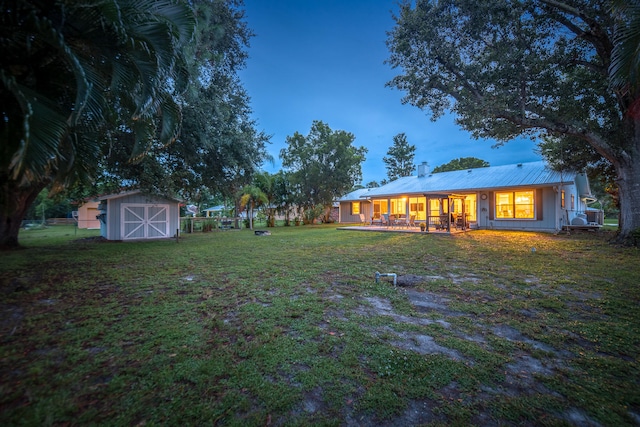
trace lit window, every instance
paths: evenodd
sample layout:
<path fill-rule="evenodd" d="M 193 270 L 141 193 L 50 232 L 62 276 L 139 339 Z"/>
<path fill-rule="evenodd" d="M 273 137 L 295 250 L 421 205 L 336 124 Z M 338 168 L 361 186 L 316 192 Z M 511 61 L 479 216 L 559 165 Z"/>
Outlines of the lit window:
<path fill-rule="evenodd" d="M 561 208 L 564 209 L 566 205 L 565 202 L 565 192 L 563 189 L 561 192 Z"/>
<path fill-rule="evenodd" d="M 353 215 L 358 215 L 361 213 L 360 210 L 360 202 L 352 202 L 351 206 L 352 214 Z"/>
<path fill-rule="evenodd" d="M 534 198 L 534 191 L 503 192 L 496 192 L 496 218 L 535 219 Z"/>
<path fill-rule="evenodd" d="M 383 200 L 376 200 L 375 202 L 374 200 L 373 213 L 373 218 L 376 219 L 380 219 L 382 214 L 384 214 L 388 213 L 387 206 L 387 201 Z"/>

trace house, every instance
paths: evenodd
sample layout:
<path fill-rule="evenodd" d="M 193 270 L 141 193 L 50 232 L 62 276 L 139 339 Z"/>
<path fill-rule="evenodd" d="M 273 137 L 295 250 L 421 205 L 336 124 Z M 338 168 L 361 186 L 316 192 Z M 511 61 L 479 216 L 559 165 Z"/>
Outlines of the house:
<path fill-rule="evenodd" d="M 87 229 L 100 229 L 100 221 L 98 217 L 100 213 L 99 210 L 99 200 L 90 200 L 83 203 L 78 207 L 77 216 L 77 224 L 78 228 Z"/>
<path fill-rule="evenodd" d="M 426 163 L 418 165 L 418 175 L 399 178 L 381 187 L 357 190 L 342 197 L 340 201 L 340 223 L 360 223 L 362 213 L 369 224 L 382 223 L 385 215 L 412 219 L 415 224 L 425 223 L 430 230 L 470 229 L 468 228 L 541 231 L 557 231 L 564 228 L 597 226 L 602 215 L 587 215 L 589 203 L 594 201 L 586 175 L 582 173 L 553 171 L 542 161 L 436 173 L 429 173 Z"/>
<path fill-rule="evenodd" d="M 138 190 L 133 190 L 99 197 L 99 213 L 101 236 L 109 240 L 124 240 L 165 238 L 175 236 L 180 224 L 179 200 L 165 197 L 148 195 Z"/>
<path fill-rule="evenodd" d="M 211 207 L 203 210 L 205 217 L 225 217 L 232 216 L 233 207 L 228 207 L 224 205 L 216 205 L 218 206 Z"/>

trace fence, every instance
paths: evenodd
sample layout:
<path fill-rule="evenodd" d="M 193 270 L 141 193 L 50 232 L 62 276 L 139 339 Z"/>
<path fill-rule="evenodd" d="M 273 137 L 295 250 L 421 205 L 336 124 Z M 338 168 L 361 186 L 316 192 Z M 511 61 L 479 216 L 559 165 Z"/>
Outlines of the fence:
<path fill-rule="evenodd" d="M 242 227 L 243 221 L 241 218 L 218 218 L 196 217 L 182 217 L 180 223 L 180 228 L 182 233 L 205 232 L 234 229 Z"/>

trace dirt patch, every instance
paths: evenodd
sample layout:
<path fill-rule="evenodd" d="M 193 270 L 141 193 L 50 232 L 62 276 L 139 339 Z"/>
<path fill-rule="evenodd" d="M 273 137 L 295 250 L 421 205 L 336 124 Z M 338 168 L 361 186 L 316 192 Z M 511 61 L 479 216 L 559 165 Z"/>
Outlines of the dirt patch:
<path fill-rule="evenodd" d="M 373 297 L 366 297 L 362 299 L 369 304 L 357 307 L 354 311 L 357 314 L 365 316 L 390 316 L 395 322 L 416 325 L 428 325 L 436 323 L 446 328 L 450 327 L 449 323 L 441 319 L 433 320 L 421 317 L 415 317 L 398 314 L 394 311 L 390 301 L 381 298 Z"/>
<path fill-rule="evenodd" d="M 0 311 L 1 314 L 0 319 L 0 336 L 10 336 L 14 334 L 20 327 L 24 318 L 24 310 L 20 307 L 15 305 L 9 304 L 0 304 Z"/>
<path fill-rule="evenodd" d="M 399 348 L 416 352 L 420 354 L 443 354 L 455 360 L 460 361 L 465 359 L 459 352 L 440 345 L 435 342 L 433 337 L 422 334 L 410 332 L 396 332 L 391 329 L 385 329 L 393 334 L 399 339 L 390 341 L 391 344 Z"/>
<path fill-rule="evenodd" d="M 450 398 L 456 401 L 469 400 L 466 405 L 482 408 L 484 399 L 496 399 L 496 395 L 508 398 L 526 395 L 556 395 L 543 383 L 544 377 L 552 377 L 569 366 L 570 353 L 531 338 L 510 325 L 496 325 L 473 314 L 450 309 L 454 295 L 443 295 L 436 292 L 423 292 L 412 288 L 427 280 L 434 280 L 421 276 L 400 276 L 397 281 L 402 287 L 397 290 L 403 292 L 418 314 L 428 313 L 430 318 L 400 314 L 395 311 L 390 300 L 378 297 L 364 297 L 361 304 L 354 311 L 361 316 L 389 316 L 397 324 L 424 326 L 436 323 L 451 331 L 452 325 L 447 319 L 465 316 L 474 317 L 473 326 L 478 332 L 472 335 L 453 332 L 460 338 L 477 343 L 481 346 L 489 346 L 487 337 L 494 336 L 515 344 L 515 349 L 508 361 L 499 369 L 504 378 L 495 386 L 485 386 L 475 395 L 461 393 L 454 381 L 437 392 L 443 399 Z M 429 335 L 404 328 L 395 329 L 393 325 L 371 328 L 372 335 L 385 339 L 391 346 L 425 355 L 439 354 L 472 366 L 475 361 L 457 350 L 447 347 Z M 404 413 L 384 422 L 374 419 L 367 419 L 366 415 L 355 420 L 347 418 L 347 425 L 371 426 L 376 425 L 391 426 L 414 425 L 443 422 L 442 414 L 431 409 L 442 404 L 425 399 L 410 402 Z M 599 424 L 578 408 L 570 408 L 565 412 L 557 415 L 571 425 L 584 426 L 598 426 Z M 487 414 L 480 412 L 471 420 L 476 425 L 496 424 Z M 525 317 L 535 318 L 540 313 L 530 309 Z M 543 356 L 539 358 L 528 350 L 540 352 Z"/>

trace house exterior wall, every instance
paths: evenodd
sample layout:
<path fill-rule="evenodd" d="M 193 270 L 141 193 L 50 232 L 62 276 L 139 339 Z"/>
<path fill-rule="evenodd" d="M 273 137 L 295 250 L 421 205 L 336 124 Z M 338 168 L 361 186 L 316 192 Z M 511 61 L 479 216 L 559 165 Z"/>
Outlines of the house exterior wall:
<path fill-rule="evenodd" d="M 505 230 L 540 231 L 551 232 L 559 230 L 575 217 L 577 213 L 584 212 L 586 207 L 584 202 L 580 199 L 576 185 L 566 185 L 562 188 L 565 192 L 565 209 L 561 209 L 560 198 L 560 189 L 554 186 L 535 188 L 536 196 L 535 208 L 537 212 L 534 219 L 503 219 L 495 217 L 495 192 L 500 191 L 509 191 L 514 190 L 508 188 L 502 189 L 498 188 L 468 194 L 477 194 L 477 204 L 476 221 L 471 223 L 471 228 Z M 351 205 L 353 201 L 340 201 L 340 223 L 360 223 L 360 216 L 351 214 Z M 369 222 L 372 212 L 372 204 L 368 199 L 361 202 L 361 211 Z M 574 200 L 574 207 L 571 209 L 571 195 Z M 523 191 L 532 188 L 522 188 Z"/>
<path fill-rule="evenodd" d="M 339 214 L 338 223 L 361 223 L 360 214 L 352 214 L 352 202 L 360 203 L 360 213 L 364 214 L 366 221 L 370 221 L 372 214 L 372 204 L 366 200 L 360 201 L 344 201 L 340 202 L 339 207 Z"/>
<path fill-rule="evenodd" d="M 122 205 L 129 204 L 152 205 L 169 205 L 168 216 L 168 224 L 169 236 L 173 235 L 180 225 L 179 203 L 177 201 L 154 197 L 138 193 L 110 199 L 102 202 L 107 204 L 104 210 L 106 214 L 105 222 L 101 223 L 101 236 L 109 240 L 122 240 L 123 236 L 122 223 Z"/>
<path fill-rule="evenodd" d="M 590 190 L 588 179 L 584 174 L 569 173 L 551 170 L 543 161 L 445 172 L 403 177 L 376 188 L 355 190 L 340 199 L 340 223 L 359 223 L 360 215 L 352 213 L 352 202 L 362 200 L 361 209 L 368 221 L 374 212 L 404 215 L 415 215 L 416 223 L 428 220 L 430 225 L 437 226 L 447 222 L 447 214 L 468 214 L 469 228 L 541 231 L 557 231 L 567 226 L 578 226 L 592 221 L 587 214 L 587 204 L 595 200 Z M 425 208 L 419 201 L 426 198 Z M 406 211 L 399 204 L 406 203 Z M 464 199 L 464 205 L 458 204 Z"/>
<path fill-rule="evenodd" d="M 495 202 L 494 196 L 496 191 L 503 191 L 500 189 L 481 193 L 480 201 L 479 205 L 478 228 L 485 229 L 535 231 L 556 231 L 558 228 L 557 194 L 552 187 L 536 188 L 536 197 L 535 207 L 536 211 L 534 219 L 507 219 L 497 218 L 494 214 L 493 209 Z M 482 194 L 486 194 L 487 198 L 483 200 Z"/>

